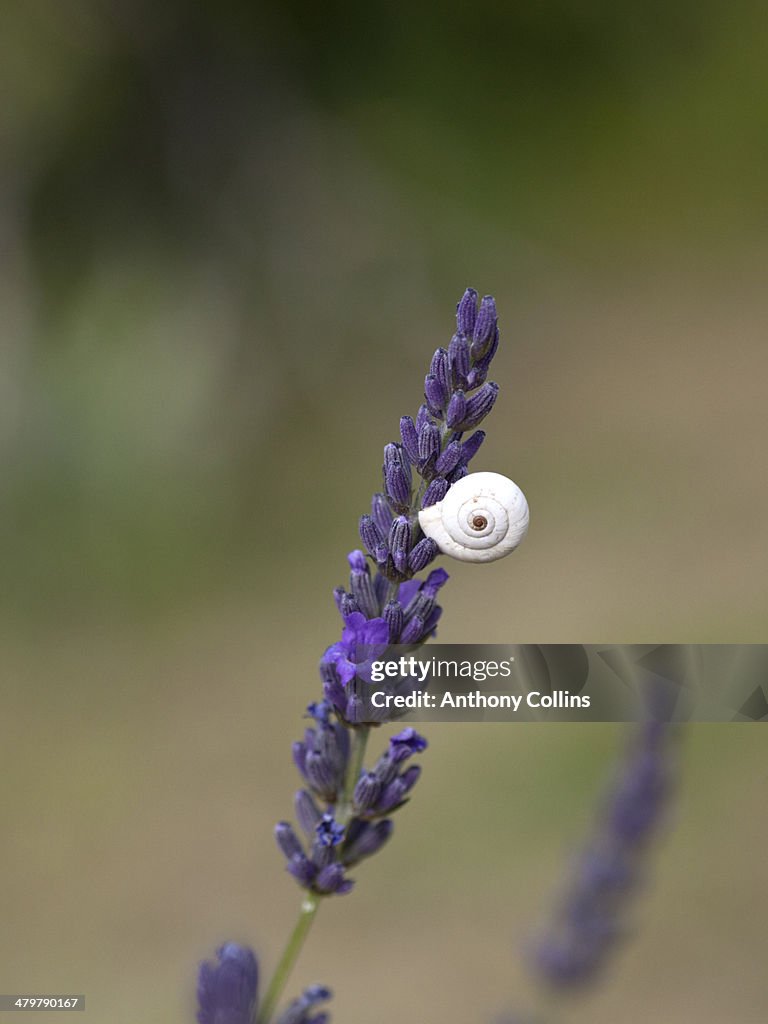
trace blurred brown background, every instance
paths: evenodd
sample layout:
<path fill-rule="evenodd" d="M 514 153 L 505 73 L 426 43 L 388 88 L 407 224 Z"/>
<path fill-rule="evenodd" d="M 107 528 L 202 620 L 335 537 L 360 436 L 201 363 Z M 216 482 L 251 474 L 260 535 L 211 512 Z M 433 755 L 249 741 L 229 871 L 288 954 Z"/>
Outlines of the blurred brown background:
<path fill-rule="evenodd" d="M 768 16 L 760 3 L 651 3 L 432 4 L 166 3 L 28 0 L 4 8 L 0 38 L 0 446 L 4 832 L 0 990 L 85 991 L 92 1021 L 188 1022 L 196 962 L 226 937 L 252 943 L 270 969 L 299 898 L 275 851 L 270 827 L 288 813 L 295 780 L 288 747 L 317 688 L 316 659 L 340 628 L 331 597 L 400 415 L 416 410 L 431 350 L 450 338 L 454 305 L 467 283 L 497 296 L 503 338 L 493 374 L 503 389 L 477 467 L 513 475 L 531 502 L 532 531 L 513 559 L 485 567 L 452 565 L 442 642 L 765 642 L 768 479 L 765 460 L 768 299 Z M 387 852 L 358 870 L 359 891 L 324 908 L 292 986 L 319 979 L 335 988 L 334 1020 L 481 1022 L 526 999 L 518 949 L 555 892 L 566 855 L 588 827 L 592 802 L 622 741 L 613 726 L 431 726 L 424 779 Z M 765 753 L 761 726 L 697 726 L 686 736 L 683 789 L 648 892 L 637 908 L 638 935 L 599 990 L 562 1020 L 753 1022 L 766 1020 Z"/>

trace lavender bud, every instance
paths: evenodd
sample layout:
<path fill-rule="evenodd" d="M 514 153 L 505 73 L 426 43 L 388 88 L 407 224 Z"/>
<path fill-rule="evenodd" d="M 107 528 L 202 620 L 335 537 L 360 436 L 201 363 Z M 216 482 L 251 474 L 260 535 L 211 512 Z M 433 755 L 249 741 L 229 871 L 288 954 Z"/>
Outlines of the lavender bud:
<path fill-rule="evenodd" d="M 468 475 L 468 468 L 464 465 L 460 465 L 448 476 L 448 480 L 451 485 L 454 484 Z"/>
<path fill-rule="evenodd" d="M 336 893 L 337 894 L 343 894 L 350 891 L 353 885 L 351 881 L 345 880 L 343 867 L 337 863 L 333 863 L 324 867 L 319 873 L 315 882 L 315 888 L 320 892 L 326 894 Z"/>
<path fill-rule="evenodd" d="M 363 552 L 358 549 L 356 549 L 351 552 L 347 556 L 350 569 L 353 573 L 368 573 L 368 566 L 366 558 Z"/>
<path fill-rule="evenodd" d="M 441 416 L 443 411 L 446 407 L 448 400 L 448 390 L 438 378 L 432 374 L 428 374 L 425 379 L 425 398 L 432 414 L 436 416 Z"/>
<path fill-rule="evenodd" d="M 294 763 L 302 776 L 306 777 L 306 763 L 307 749 L 305 743 L 296 740 L 292 745 L 292 755 Z"/>
<path fill-rule="evenodd" d="M 401 573 L 406 572 L 411 533 L 410 520 L 404 516 L 399 516 L 394 521 L 390 532 L 389 543 L 395 568 Z"/>
<path fill-rule="evenodd" d="M 370 515 L 364 515 L 360 517 L 359 531 L 362 541 L 369 552 L 375 556 L 379 547 L 385 544 L 384 535 Z"/>
<path fill-rule="evenodd" d="M 486 353 L 492 341 L 496 329 L 497 315 L 494 298 L 486 295 L 481 302 L 474 327 L 471 346 L 471 354 L 473 359 L 478 360 Z"/>
<path fill-rule="evenodd" d="M 354 807 L 357 813 L 367 811 L 371 809 L 375 806 L 381 792 L 381 783 L 373 772 L 364 772 L 360 777 L 355 787 L 353 795 Z"/>
<path fill-rule="evenodd" d="M 311 787 L 324 799 L 329 802 L 333 802 L 336 796 L 337 782 L 337 774 L 333 766 L 326 757 L 315 751 L 310 751 L 307 755 L 305 765 L 305 776 Z"/>
<path fill-rule="evenodd" d="M 410 486 L 411 478 L 410 463 L 406 452 L 401 444 L 390 443 L 385 446 L 384 453 L 384 471 L 397 467 L 402 468 Z"/>
<path fill-rule="evenodd" d="M 425 463 L 432 459 L 436 459 L 440 451 L 440 432 L 436 425 L 426 424 L 419 433 L 419 450 L 420 462 Z"/>
<path fill-rule="evenodd" d="M 470 367 L 470 353 L 469 344 L 464 334 L 455 334 L 449 346 L 449 357 L 452 385 L 454 389 L 467 389 L 467 378 Z"/>
<path fill-rule="evenodd" d="M 297 818 L 300 826 L 309 838 L 315 837 L 315 830 L 322 817 L 320 811 L 309 792 L 305 790 L 299 790 L 295 796 L 294 805 Z"/>
<path fill-rule="evenodd" d="M 480 430 L 473 433 L 468 440 L 462 443 L 462 461 L 466 466 L 477 452 L 482 444 L 486 436 L 484 431 Z"/>
<path fill-rule="evenodd" d="M 441 347 L 436 350 L 433 356 L 430 367 L 430 375 L 433 375 L 447 394 L 450 390 L 450 365 L 449 354 L 447 350 Z"/>
<path fill-rule="evenodd" d="M 489 368 L 491 362 L 497 351 L 499 342 L 499 333 L 496 328 L 490 346 L 487 351 L 475 364 L 476 369 L 486 372 Z"/>
<path fill-rule="evenodd" d="M 364 571 L 353 569 L 351 574 L 350 583 L 352 594 L 356 601 L 359 608 L 368 619 L 376 617 L 379 613 L 379 607 L 371 577 L 366 563 Z M 362 555 L 362 551 L 357 553 Z"/>
<path fill-rule="evenodd" d="M 439 550 L 437 543 L 431 538 L 422 538 L 415 546 L 411 552 L 408 559 L 408 566 L 413 573 L 419 572 L 436 557 Z"/>
<path fill-rule="evenodd" d="M 345 758 L 339 743 L 339 738 L 334 727 L 325 724 L 320 730 L 316 739 L 315 750 L 327 763 L 337 776 L 343 773 L 345 766 Z"/>
<path fill-rule="evenodd" d="M 377 806 L 377 812 L 383 814 L 391 811 L 397 808 L 402 802 L 406 794 L 406 790 L 401 777 L 397 777 L 386 787 L 381 797 Z"/>
<path fill-rule="evenodd" d="M 394 465 L 400 465 L 404 462 L 403 455 L 403 449 L 402 445 L 395 443 L 387 443 L 384 448 L 384 471 Z"/>
<path fill-rule="evenodd" d="M 403 610 L 401 604 L 397 601 L 389 601 L 385 607 L 383 612 L 383 616 L 389 628 L 389 642 L 394 644 L 398 642 L 403 626 Z M 410 557 L 409 561 L 412 559 L 419 545 L 417 545 Z"/>
<path fill-rule="evenodd" d="M 341 612 L 341 600 L 345 593 L 346 593 L 343 587 L 339 586 L 334 589 L 334 598 L 336 605 L 337 609 Z"/>
<path fill-rule="evenodd" d="M 385 486 L 387 494 L 397 506 L 406 507 L 410 505 L 411 485 L 410 480 L 403 466 L 397 465 L 385 470 Z"/>
<path fill-rule="evenodd" d="M 446 422 L 451 429 L 458 427 L 463 421 L 466 415 L 467 401 L 465 394 L 462 390 L 457 390 L 453 394 L 448 405 L 446 416 Z"/>
<path fill-rule="evenodd" d="M 485 381 L 487 377 L 487 368 L 483 368 L 478 364 L 470 370 L 467 380 L 467 384 L 468 390 L 472 390 L 481 386 Z"/>
<path fill-rule="evenodd" d="M 424 626 L 424 620 L 417 616 L 413 616 L 403 630 L 400 639 L 400 643 L 404 645 L 415 643 L 421 638 Z"/>
<path fill-rule="evenodd" d="M 374 768 L 374 773 L 384 788 L 388 785 L 395 779 L 398 770 L 397 763 L 392 755 L 391 750 L 388 750 L 385 754 L 380 757 Z"/>
<path fill-rule="evenodd" d="M 327 866 L 337 861 L 336 855 L 333 848 L 319 843 L 317 839 L 312 843 L 310 858 L 318 873 Z"/>
<path fill-rule="evenodd" d="M 447 357 L 447 349 L 440 347 L 435 350 L 429 365 L 429 372 L 435 376 L 442 384 L 446 384 L 449 379 L 449 357 Z"/>
<path fill-rule="evenodd" d="M 422 770 L 421 765 L 413 764 L 399 777 L 403 788 L 403 793 L 406 794 L 414 787 L 420 776 Z"/>
<path fill-rule="evenodd" d="M 280 848 L 284 855 L 289 861 L 294 857 L 303 856 L 304 852 L 302 846 L 289 822 L 281 821 L 275 827 L 275 837 Z"/>
<path fill-rule="evenodd" d="M 413 420 L 410 416 L 403 416 L 400 421 L 400 430 L 403 447 L 413 463 L 418 462 L 418 432 Z"/>
<path fill-rule="evenodd" d="M 385 819 L 374 824 L 366 824 L 355 839 L 344 852 L 344 862 L 349 865 L 374 854 L 385 844 L 392 834 L 394 826 L 390 819 Z"/>
<path fill-rule="evenodd" d="M 477 392 L 468 399 L 465 418 L 463 424 L 464 430 L 475 426 L 490 413 L 497 398 L 499 389 L 495 383 L 487 382 Z"/>
<path fill-rule="evenodd" d="M 458 464 L 462 456 L 462 446 L 460 442 L 455 441 L 449 443 L 446 447 L 440 454 L 435 465 L 435 471 L 440 474 L 444 475 L 452 471 Z"/>
<path fill-rule="evenodd" d="M 287 870 L 297 881 L 302 886 L 306 888 L 310 887 L 317 873 L 317 867 L 302 853 L 291 858 L 287 866 Z"/>
<path fill-rule="evenodd" d="M 229 1024 L 251 1024 L 255 1016 L 258 982 L 258 967 L 254 953 L 248 948 L 231 942 L 217 949 L 218 963 L 206 962 L 201 964 L 198 975 L 197 994 L 198 1009 L 196 1017 L 198 1024 L 218 1024 L 222 1022 Z"/>
<path fill-rule="evenodd" d="M 477 316 L 477 292 L 471 288 L 467 288 L 461 299 L 457 305 L 456 319 L 457 323 L 457 331 L 468 335 L 473 333 Z"/>
<path fill-rule="evenodd" d="M 443 499 L 449 488 L 447 481 L 442 477 L 437 477 L 431 481 L 424 494 L 422 500 L 422 509 L 435 504 Z"/>
<path fill-rule="evenodd" d="M 411 473 L 407 458 L 402 446 L 394 444 L 387 444 L 384 451 L 384 465 L 383 469 L 386 491 L 390 498 L 397 504 L 401 506 L 408 506 L 410 502 L 411 484 Z"/>
<path fill-rule="evenodd" d="M 426 405 L 422 404 L 418 411 L 415 423 L 415 428 L 417 432 L 417 435 L 420 435 L 423 427 L 428 424 L 433 425 L 433 420 Z"/>
<path fill-rule="evenodd" d="M 373 520 L 383 535 L 388 533 L 393 517 L 392 512 L 387 497 L 381 493 L 375 493 L 372 498 L 372 510 L 371 515 Z"/>
<path fill-rule="evenodd" d="M 386 543 L 383 541 L 379 544 L 377 544 L 374 554 L 374 558 L 378 565 L 383 565 L 387 562 L 389 555 L 389 549 Z"/>

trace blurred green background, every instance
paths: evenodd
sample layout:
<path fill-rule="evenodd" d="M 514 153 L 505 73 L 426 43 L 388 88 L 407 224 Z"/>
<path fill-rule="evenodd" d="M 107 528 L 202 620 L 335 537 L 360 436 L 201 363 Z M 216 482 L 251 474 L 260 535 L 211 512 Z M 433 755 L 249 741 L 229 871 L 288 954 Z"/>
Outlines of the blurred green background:
<path fill-rule="evenodd" d="M 755 642 L 766 641 L 768 292 L 768 12 L 760 2 L 611 2 L 345 4 L 19 0 L 0 13 L 0 534 L 3 673 L 1 990 L 85 991 L 92 1021 L 189 1022 L 196 962 L 226 937 L 253 943 L 270 969 L 299 902 L 272 843 L 272 822 L 288 813 L 295 780 L 287 749 L 317 688 L 316 659 L 340 629 L 330 592 L 343 578 L 359 515 L 379 481 L 381 447 L 421 399 L 420 379 L 434 347 L 450 339 L 454 305 L 467 283 L 497 296 L 503 337 L 493 376 L 503 388 L 477 467 L 511 474 L 528 494 L 533 528 L 515 558 L 488 566 L 451 566 L 442 642 Z M 335 1021 L 483 1021 L 526 998 L 519 949 L 551 898 L 622 738 L 613 726 L 433 726 L 423 780 L 388 852 L 358 870 L 359 891 L 324 908 L 293 985 L 321 979 L 336 989 Z M 764 1022 L 768 997 L 765 973 L 766 746 L 760 726 L 697 726 L 685 739 L 681 797 L 637 918 L 638 934 L 603 986 L 564 1019 L 593 1024 L 649 1021 Z"/>

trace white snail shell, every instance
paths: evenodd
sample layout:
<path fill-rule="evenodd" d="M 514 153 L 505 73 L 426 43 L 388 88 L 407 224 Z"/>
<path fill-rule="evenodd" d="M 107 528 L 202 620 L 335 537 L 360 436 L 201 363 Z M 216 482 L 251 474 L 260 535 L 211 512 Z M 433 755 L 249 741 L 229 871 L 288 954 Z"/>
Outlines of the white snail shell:
<path fill-rule="evenodd" d="M 491 472 L 472 473 L 454 483 L 442 501 L 419 512 L 419 520 L 423 533 L 434 540 L 443 553 L 462 561 L 485 562 L 496 560 L 512 552 L 524 538 L 529 524 L 529 508 L 523 492 L 514 482 L 503 475 Z"/>

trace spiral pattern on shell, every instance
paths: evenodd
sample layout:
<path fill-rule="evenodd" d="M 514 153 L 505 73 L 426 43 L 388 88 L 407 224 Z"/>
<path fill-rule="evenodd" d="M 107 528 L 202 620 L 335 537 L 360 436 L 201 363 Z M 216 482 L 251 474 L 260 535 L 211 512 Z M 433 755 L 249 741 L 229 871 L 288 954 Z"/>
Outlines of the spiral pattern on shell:
<path fill-rule="evenodd" d="M 443 553 L 462 561 L 485 562 L 496 560 L 510 553 L 520 544 L 528 529 L 529 511 L 526 499 L 521 489 L 510 479 L 500 474 L 489 472 L 478 472 L 467 476 L 455 483 L 442 501 L 419 512 L 419 521 L 424 534 L 434 540 Z"/>

